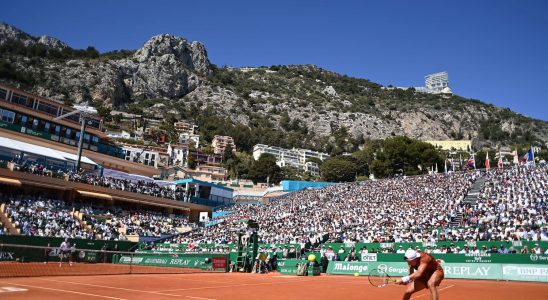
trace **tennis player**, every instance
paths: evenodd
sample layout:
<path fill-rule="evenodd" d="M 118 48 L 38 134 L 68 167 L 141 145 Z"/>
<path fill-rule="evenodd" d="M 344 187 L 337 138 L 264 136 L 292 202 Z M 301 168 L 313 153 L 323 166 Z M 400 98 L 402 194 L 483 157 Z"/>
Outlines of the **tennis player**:
<path fill-rule="evenodd" d="M 65 238 L 65 239 L 61 244 L 59 248 L 59 259 L 60 259 L 59 263 L 59 267 L 61 267 L 64 258 L 68 258 L 70 262 L 70 265 L 72 265 L 72 263 L 70 260 L 70 243 L 68 240 L 68 238 Z"/>
<path fill-rule="evenodd" d="M 425 288 L 428 288 L 430 292 L 432 300 L 437 300 L 439 299 L 437 287 L 439 286 L 444 277 L 444 272 L 440 264 L 436 260 L 436 259 L 429 254 L 411 249 L 408 249 L 405 253 L 404 257 L 409 266 L 409 275 L 399 279 L 396 283 L 402 285 L 409 285 L 403 297 L 404 300 L 409 300 L 412 294 Z"/>

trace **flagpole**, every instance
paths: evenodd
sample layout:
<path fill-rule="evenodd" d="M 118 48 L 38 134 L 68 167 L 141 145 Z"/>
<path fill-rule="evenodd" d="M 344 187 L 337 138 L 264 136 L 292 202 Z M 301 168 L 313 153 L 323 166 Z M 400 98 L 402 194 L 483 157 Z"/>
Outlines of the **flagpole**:
<path fill-rule="evenodd" d="M 533 164 L 533 167 L 536 167 L 534 156 L 534 151 L 531 145 L 531 156 Z"/>

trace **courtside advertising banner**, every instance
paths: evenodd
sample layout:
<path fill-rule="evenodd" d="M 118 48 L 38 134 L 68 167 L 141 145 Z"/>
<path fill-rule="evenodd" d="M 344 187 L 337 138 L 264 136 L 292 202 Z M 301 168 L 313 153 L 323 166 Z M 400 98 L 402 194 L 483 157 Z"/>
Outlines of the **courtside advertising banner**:
<path fill-rule="evenodd" d="M 534 265 L 520 265 L 513 264 L 509 265 L 504 265 L 502 268 L 502 279 L 507 280 L 530 281 L 548 282 L 548 266 Z"/>

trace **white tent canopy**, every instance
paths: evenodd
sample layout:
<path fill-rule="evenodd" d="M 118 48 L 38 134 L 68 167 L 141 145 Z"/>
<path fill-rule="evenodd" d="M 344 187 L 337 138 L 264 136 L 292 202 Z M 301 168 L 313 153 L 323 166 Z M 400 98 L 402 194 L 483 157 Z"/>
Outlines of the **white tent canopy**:
<path fill-rule="evenodd" d="M 27 153 L 54 159 L 65 162 L 73 161 L 77 161 L 77 155 L 61 151 L 55 150 L 49 148 L 12 139 L 3 137 L 0 137 L 0 148 L 6 148 L 11 150 L 20 151 Z M 92 165 L 97 165 L 94 161 L 84 156 L 81 157 L 81 162 Z"/>
<path fill-rule="evenodd" d="M 153 182 L 158 185 L 161 186 L 172 185 L 174 184 L 170 181 L 166 181 L 156 180 L 152 178 L 141 175 L 135 174 L 131 174 L 111 169 L 104 169 L 102 173 L 104 177 L 109 177 L 113 178 L 126 180 L 133 181 L 138 181 Z"/>

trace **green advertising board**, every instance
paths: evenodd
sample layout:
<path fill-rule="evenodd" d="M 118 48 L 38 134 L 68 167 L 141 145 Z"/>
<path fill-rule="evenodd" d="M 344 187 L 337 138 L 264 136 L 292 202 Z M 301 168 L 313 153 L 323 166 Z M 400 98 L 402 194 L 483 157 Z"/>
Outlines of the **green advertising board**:
<path fill-rule="evenodd" d="M 385 272 L 391 276 L 404 276 L 408 274 L 409 267 L 408 269 L 407 263 L 403 262 L 354 262 L 334 261 L 330 261 L 328 267 L 327 272 L 328 274 L 345 275 L 353 275 L 357 272 L 360 276 L 364 276 L 369 274 L 371 270 L 376 269 L 381 270 Z"/>
<path fill-rule="evenodd" d="M 444 270 L 445 278 L 454 278 L 477 279 L 488 279 L 497 280 L 502 279 L 502 273 L 501 264 L 469 263 L 441 263 Z"/>
<path fill-rule="evenodd" d="M 21 126 L 19 125 L 14 124 L 10 123 L 0 120 L 0 128 L 4 128 L 10 130 L 20 132 L 21 130 Z"/>
<path fill-rule="evenodd" d="M 123 255 L 115 259 L 113 263 L 121 264 L 145 266 L 179 267 L 197 268 L 205 270 L 213 270 L 213 262 L 216 261 L 223 260 L 224 262 L 222 267 L 216 267 L 215 270 L 227 271 L 228 267 L 228 255 L 224 254 L 215 254 L 194 254 L 172 255 L 165 254 L 159 255 L 138 254 L 134 255 Z"/>
<path fill-rule="evenodd" d="M 26 130 L 26 134 L 38 137 L 49 139 L 51 139 L 51 134 L 46 132 L 35 130 L 28 128 Z"/>
<path fill-rule="evenodd" d="M 433 257 L 443 262 L 450 263 L 504 263 L 527 264 L 544 264 L 548 265 L 548 255 L 526 254 L 517 254 L 479 253 L 475 254 L 471 253 L 465 254 L 442 254 L 430 253 Z M 386 262 L 401 262 L 403 258 L 403 254 L 393 253 L 368 253 L 363 255 L 358 253 L 357 255 L 361 262 L 375 262 L 379 261 Z M 317 257 L 321 257 L 318 252 L 310 252 L 315 254 Z M 343 261 L 345 257 L 339 256 Z"/>
<path fill-rule="evenodd" d="M 525 281 L 548 282 L 548 266 L 525 264 L 508 264 L 486 263 L 441 263 L 444 270 L 445 278 L 474 279 L 497 280 Z M 368 275 L 371 270 L 376 269 L 384 271 L 390 276 L 401 277 L 409 274 L 409 268 L 406 262 L 351 262 L 331 261 L 328 266 L 327 273 L 337 275 L 352 275 L 357 273 L 361 276 Z"/>

